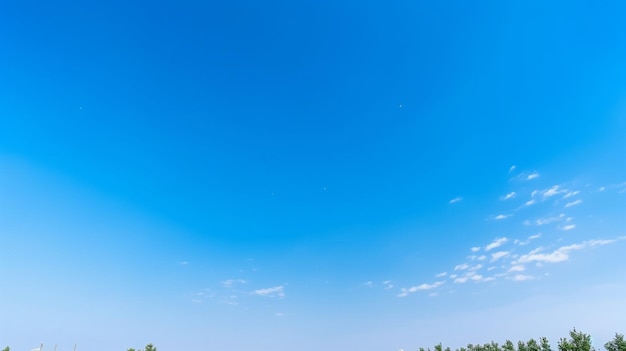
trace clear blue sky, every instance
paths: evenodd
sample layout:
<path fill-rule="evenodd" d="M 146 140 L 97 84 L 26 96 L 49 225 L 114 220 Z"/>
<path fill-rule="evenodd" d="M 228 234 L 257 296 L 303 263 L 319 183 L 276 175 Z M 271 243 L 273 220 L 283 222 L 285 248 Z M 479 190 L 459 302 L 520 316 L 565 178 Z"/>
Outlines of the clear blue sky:
<path fill-rule="evenodd" d="M 546 336 L 554 343 L 574 326 L 592 335 L 599 346 L 626 325 L 626 228 L 626 6 L 625 2 L 539 1 L 418 2 L 414 1 L 68 1 L 9 1 L 0 2 L 0 346 L 27 351 L 43 343 L 47 349 L 109 351 L 155 343 L 159 350 L 406 350 L 442 342 L 448 346 Z"/>

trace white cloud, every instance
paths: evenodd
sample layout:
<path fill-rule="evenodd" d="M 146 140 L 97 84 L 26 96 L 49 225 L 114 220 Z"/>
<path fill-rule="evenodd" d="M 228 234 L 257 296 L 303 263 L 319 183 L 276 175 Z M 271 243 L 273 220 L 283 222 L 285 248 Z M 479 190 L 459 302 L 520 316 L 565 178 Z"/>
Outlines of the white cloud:
<path fill-rule="evenodd" d="M 450 279 L 454 279 L 457 278 L 458 275 L 456 274 L 450 274 Z"/>
<path fill-rule="evenodd" d="M 387 281 L 383 281 L 384 289 L 387 290 L 388 290 L 394 287 L 394 285 L 393 285 L 391 280 L 385 280 Z"/>
<path fill-rule="evenodd" d="M 511 216 L 512 215 L 508 215 L 500 214 L 494 217 L 494 219 L 498 220 L 502 220 L 507 218 Z"/>
<path fill-rule="evenodd" d="M 463 264 L 458 265 L 454 267 L 454 269 L 455 271 L 460 270 L 464 270 L 470 267 L 469 266 L 467 263 L 463 263 Z"/>
<path fill-rule="evenodd" d="M 471 276 L 470 279 L 475 281 L 479 281 L 483 279 L 483 276 L 479 274 L 478 274 Z"/>
<path fill-rule="evenodd" d="M 501 197 L 501 200 L 508 200 L 514 198 L 516 196 L 516 192 L 511 192 L 505 195 L 506 196 Z"/>
<path fill-rule="evenodd" d="M 601 192 L 605 191 L 606 189 L 607 188 L 603 186 L 599 188 L 598 191 Z"/>
<path fill-rule="evenodd" d="M 563 214 L 562 212 L 559 216 L 543 218 L 538 219 L 534 222 L 539 226 L 549 224 L 553 222 L 557 222 L 566 219 L 564 212 Z"/>
<path fill-rule="evenodd" d="M 501 258 L 508 256 L 511 253 L 507 251 L 500 251 L 492 254 L 491 255 L 491 262 L 494 262 L 500 259 Z"/>
<path fill-rule="evenodd" d="M 469 268 L 470 271 L 474 271 L 478 270 L 484 266 L 482 264 L 478 264 Z"/>
<path fill-rule="evenodd" d="M 517 262 L 520 263 L 536 262 L 541 263 L 557 263 L 565 261 L 569 259 L 569 252 L 576 250 L 580 250 L 590 246 L 608 245 L 617 241 L 613 239 L 611 240 L 590 240 L 577 244 L 573 244 L 561 247 L 550 253 L 539 253 L 542 248 L 538 248 L 520 257 Z"/>
<path fill-rule="evenodd" d="M 267 297 L 274 297 L 283 298 L 285 295 L 283 286 L 277 286 L 275 287 L 260 289 L 253 291 L 252 294 L 255 295 Z"/>
<path fill-rule="evenodd" d="M 440 273 L 435 275 L 435 277 L 445 277 L 447 274 L 447 272 L 442 272 Z"/>
<path fill-rule="evenodd" d="M 626 237 L 619 237 L 616 239 L 612 239 L 604 240 L 600 239 L 596 240 L 590 240 L 586 242 L 588 245 L 592 246 L 605 245 L 616 242 L 618 240 L 622 240 Z"/>
<path fill-rule="evenodd" d="M 561 228 L 561 230 L 566 231 L 568 231 L 573 229 L 577 226 L 574 224 L 568 224 L 570 225 L 566 225 Z"/>
<path fill-rule="evenodd" d="M 477 260 L 482 261 L 486 259 L 487 257 L 486 255 L 482 255 L 478 257 L 477 256 Z"/>
<path fill-rule="evenodd" d="M 525 269 L 524 265 L 517 265 L 513 266 L 507 271 L 512 272 L 520 272 L 525 270 Z"/>
<path fill-rule="evenodd" d="M 230 288 L 235 284 L 245 284 L 246 282 L 245 280 L 239 279 L 230 279 L 221 282 L 221 285 L 226 288 Z"/>
<path fill-rule="evenodd" d="M 541 193 L 544 200 L 551 197 L 559 194 L 568 192 L 568 190 L 560 188 L 560 186 L 559 185 L 555 185 L 550 188 L 542 191 L 539 193 Z"/>
<path fill-rule="evenodd" d="M 426 284 L 426 283 L 408 288 L 402 288 L 400 293 L 397 297 L 404 297 L 411 293 L 413 293 L 419 291 L 429 290 L 434 289 L 444 284 L 446 282 L 442 281 L 438 281 L 431 284 Z"/>
<path fill-rule="evenodd" d="M 572 202 L 567 203 L 565 206 L 565 208 L 569 208 L 570 207 L 575 206 L 582 203 L 583 201 L 581 199 L 577 199 L 579 200 L 576 200 Z"/>
<path fill-rule="evenodd" d="M 526 201 L 525 205 L 527 206 L 531 206 L 531 205 L 535 204 L 536 201 L 532 199 L 527 201 Z"/>
<path fill-rule="evenodd" d="M 454 283 L 463 283 L 467 282 L 469 278 L 467 277 L 461 277 L 456 279 L 455 278 Z"/>
<path fill-rule="evenodd" d="M 473 252 L 478 252 L 480 249 L 480 247 L 472 247 L 471 250 Z"/>
<path fill-rule="evenodd" d="M 526 180 L 530 180 L 538 178 L 540 176 L 538 172 L 535 171 L 531 173 L 526 177 Z"/>
<path fill-rule="evenodd" d="M 576 195 L 580 193 L 580 191 L 570 191 L 562 197 L 564 198 L 562 199 L 565 199 Z"/>
<path fill-rule="evenodd" d="M 509 173 L 513 172 L 516 168 L 516 165 L 512 165 L 509 169 Z"/>
<path fill-rule="evenodd" d="M 363 285 L 370 288 L 374 286 L 373 281 L 368 281 L 364 283 L 363 284 Z"/>
<path fill-rule="evenodd" d="M 535 278 L 533 276 L 527 275 L 518 274 L 513 277 L 514 282 L 515 281 L 522 281 L 531 280 Z"/>
<path fill-rule="evenodd" d="M 459 202 L 463 200 L 463 198 L 459 196 L 457 196 L 457 197 L 450 200 L 449 203 L 452 204 Z"/>
<path fill-rule="evenodd" d="M 541 237 L 541 233 L 537 233 L 539 234 L 532 235 L 527 238 L 527 240 L 523 241 L 517 239 L 515 240 L 515 244 L 517 244 L 521 246 L 527 245 L 528 244 L 533 240 Z"/>
<path fill-rule="evenodd" d="M 188 265 L 188 262 L 186 261 L 181 261 L 177 263 L 180 265 Z"/>
<path fill-rule="evenodd" d="M 501 237 L 503 238 L 497 238 L 492 242 L 485 247 L 485 251 L 489 251 L 495 248 L 499 247 L 508 241 L 509 240 L 505 237 Z"/>

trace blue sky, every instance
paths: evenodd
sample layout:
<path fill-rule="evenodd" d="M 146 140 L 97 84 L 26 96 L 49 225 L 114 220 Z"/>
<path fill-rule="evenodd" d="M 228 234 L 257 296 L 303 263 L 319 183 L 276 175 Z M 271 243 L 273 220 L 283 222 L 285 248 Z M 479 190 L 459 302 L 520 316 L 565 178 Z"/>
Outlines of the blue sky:
<path fill-rule="evenodd" d="M 593 335 L 598 347 L 626 324 L 626 259 L 626 162 L 626 6 L 620 2 L 482 2 L 238 1 L 221 2 L 1 2 L 0 7 L 0 311 L 0 343 L 17 351 L 58 344 L 58 349 L 123 350 L 152 342 L 162 351 L 184 349 L 334 350 L 339 349 L 384 350 L 413 349 L 442 342 L 450 346 L 547 336 L 554 344 L 574 326 Z"/>

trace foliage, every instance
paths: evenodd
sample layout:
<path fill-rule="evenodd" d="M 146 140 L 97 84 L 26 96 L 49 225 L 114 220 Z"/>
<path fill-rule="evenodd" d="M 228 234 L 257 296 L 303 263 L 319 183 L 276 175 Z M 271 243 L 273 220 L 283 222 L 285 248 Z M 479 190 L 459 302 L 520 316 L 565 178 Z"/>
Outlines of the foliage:
<path fill-rule="evenodd" d="M 552 351 L 550 344 L 547 338 L 543 337 L 540 338 L 541 351 Z"/>
<path fill-rule="evenodd" d="M 10 351 L 10 347 L 8 346 L 7 346 L 1 351 Z"/>
<path fill-rule="evenodd" d="M 624 335 L 622 334 L 617 334 L 616 332 L 614 339 L 604 344 L 604 348 L 608 351 L 626 351 L 626 340 L 624 340 Z"/>
<path fill-rule="evenodd" d="M 581 332 L 577 332 L 575 328 L 570 332 L 570 339 L 561 338 L 558 344 L 559 351 L 595 351 L 591 344 L 591 336 L 587 334 Z"/>
<path fill-rule="evenodd" d="M 146 345 L 145 350 L 141 350 L 141 349 L 138 351 L 157 351 L 157 348 L 151 343 L 150 343 Z M 126 350 L 129 351 L 137 351 L 133 348 L 130 348 Z"/>
<path fill-rule="evenodd" d="M 593 348 L 590 335 L 577 331 L 575 328 L 569 332 L 569 338 L 561 338 L 558 344 L 558 349 L 552 349 L 550 343 L 547 338 L 542 337 L 537 340 L 532 338 L 525 342 L 521 341 L 515 343 L 508 339 L 501 345 L 495 342 L 480 344 L 474 344 L 470 343 L 465 347 L 458 348 L 454 351 L 597 351 Z M 614 339 L 604 344 L 605 351 L 626 351 L 626 341 L 623 334 L 616 333 Z M 434 351 L 450 351 L 449 347 L 444 348 L 442 344 L 440 343 L 434 346 Z M 425 349 L 421 346 L 418 351 L 430 351 L 430 349 Z M 155 351 L 157 349 L 151 350 L 146 349 L 146 351 Z"/>

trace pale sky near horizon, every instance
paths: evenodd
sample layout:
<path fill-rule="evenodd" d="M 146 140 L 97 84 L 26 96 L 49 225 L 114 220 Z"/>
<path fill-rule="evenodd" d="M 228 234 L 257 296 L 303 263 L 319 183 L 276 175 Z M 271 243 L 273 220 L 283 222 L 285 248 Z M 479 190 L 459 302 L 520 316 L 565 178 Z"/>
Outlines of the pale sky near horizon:
<path fill-rule="evenodd" d="M 619 2 L 459 2 L 357 1 L 183 2 L 3 1 L 0 6 L 0 347 L 28 351 L 44 343 L 44 349 L 110 351 L 155 344 L 159 350 L 410 350 L 442 343 L 453 348 L 475 343 L 548 337 L 553 346 L 574 327 L 592 335 L 597 348 L 626 326 L 626 94 L 626 4 Z"/>

